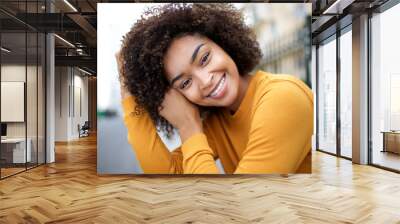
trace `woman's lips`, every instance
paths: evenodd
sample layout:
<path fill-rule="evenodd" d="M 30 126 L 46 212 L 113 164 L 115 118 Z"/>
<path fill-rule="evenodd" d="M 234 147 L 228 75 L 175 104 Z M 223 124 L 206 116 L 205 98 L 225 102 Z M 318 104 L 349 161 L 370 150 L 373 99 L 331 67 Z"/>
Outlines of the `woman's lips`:
<path fill-rule="evenodd" d="M 223 97 L 226 91 L 226 73 L 224 73 L 224 74 L 216 86 L 213 90 L 207 97 L 215 99 L 219 99 L 219 98 Z"/>

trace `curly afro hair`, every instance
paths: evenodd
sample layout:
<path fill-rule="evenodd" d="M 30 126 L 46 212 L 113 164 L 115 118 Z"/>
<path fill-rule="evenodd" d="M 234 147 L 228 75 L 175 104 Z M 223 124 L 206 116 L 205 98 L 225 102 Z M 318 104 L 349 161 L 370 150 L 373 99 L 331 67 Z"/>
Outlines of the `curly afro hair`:
<path fill-rule="evenodd" d="M 166 133 L 169 138 L 173 129 L 172 125 L 159 114 L 159 108 L 164 99 L 164 95 L 171 87 L 164 73 L 163 64 L 163 57 L 174 38 L 180 37 L 186 35 L 201 35 L 210 39 L 220 46 L 233 60 L 238 68 L 239 74 L 243 75 L 251 72 L 258 63 L 262 55 L 259 45 L 253 32 L 244 22 L 241 12 L 230 4 L 213 4 L 209 3 L 177 4 L 172 3 L 147 9 L 140 19 L 136 22 L 128 33 L 123 38 L 121 56 L 124 62 L 122 68 L 122 76 L 123 84 L 127 89 L 135 98 L 138 107 L 137 111 L 147 111 L 153 121 L 158 128 Z"/>

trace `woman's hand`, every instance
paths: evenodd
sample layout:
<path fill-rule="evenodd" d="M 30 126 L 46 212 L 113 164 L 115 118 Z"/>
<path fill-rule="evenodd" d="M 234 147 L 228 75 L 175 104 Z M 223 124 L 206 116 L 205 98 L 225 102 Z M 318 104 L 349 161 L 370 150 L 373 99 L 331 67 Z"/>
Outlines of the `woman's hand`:
<path fill-rule="evenodd" d="M 170 122 L 174 127 L 178 129 L 182 143 L 193 135 L 199 133 L 203 132 L 202 127 L 202 123 L 198 107 L 189 101 L 179 92 L 175 89 L 170 89 L 165 95 L 164 100 L 160 109 L 160 115 Z"/>
<path fill-rule="evenodd" d="M 124 62 L 123 57 L 122 57 L 120 52 L 117 52 L 115 55 L 116 58 L 118 71 L 119 75 L 120 87 L 121 99 L 123 99 L 132 95 L 130 93 L 127 89 L 124 83 L 125 77 L 123 73 L 123 66 Z"/>

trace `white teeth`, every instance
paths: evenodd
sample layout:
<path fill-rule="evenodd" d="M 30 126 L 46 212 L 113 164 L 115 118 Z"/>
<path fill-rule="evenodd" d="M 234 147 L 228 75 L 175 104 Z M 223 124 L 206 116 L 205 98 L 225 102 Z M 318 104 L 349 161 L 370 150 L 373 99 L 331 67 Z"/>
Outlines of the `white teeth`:
<path fill-rule="evenodd" d="M 223 88 L 225 80 L 225 75 L 224 75 L 217 87 L 210 95 L 210 97 L 213 97 L 219 94 L 219 93 Z"/>

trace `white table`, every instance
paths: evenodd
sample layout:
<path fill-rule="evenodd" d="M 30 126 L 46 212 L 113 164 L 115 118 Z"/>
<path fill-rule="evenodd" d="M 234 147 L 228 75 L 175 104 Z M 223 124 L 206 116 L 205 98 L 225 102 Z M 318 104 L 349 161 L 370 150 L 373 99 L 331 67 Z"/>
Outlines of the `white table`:
<path fill-rule="evenodd" d="M 25 152 L 25 138 L 7 138 L 5 139 L 1 139 L 1 144 L 4 145 L 14 145 L 13 150 L 13 163 L 20 163 L 31 162 L 31 146 L 32 142 L 30 138 L 27 138 L 26 141 L 28 143 Z M 24 160 L 27 159 L 27 161 Z M 26 151 L 26 155 L 25 153 Z"/>

